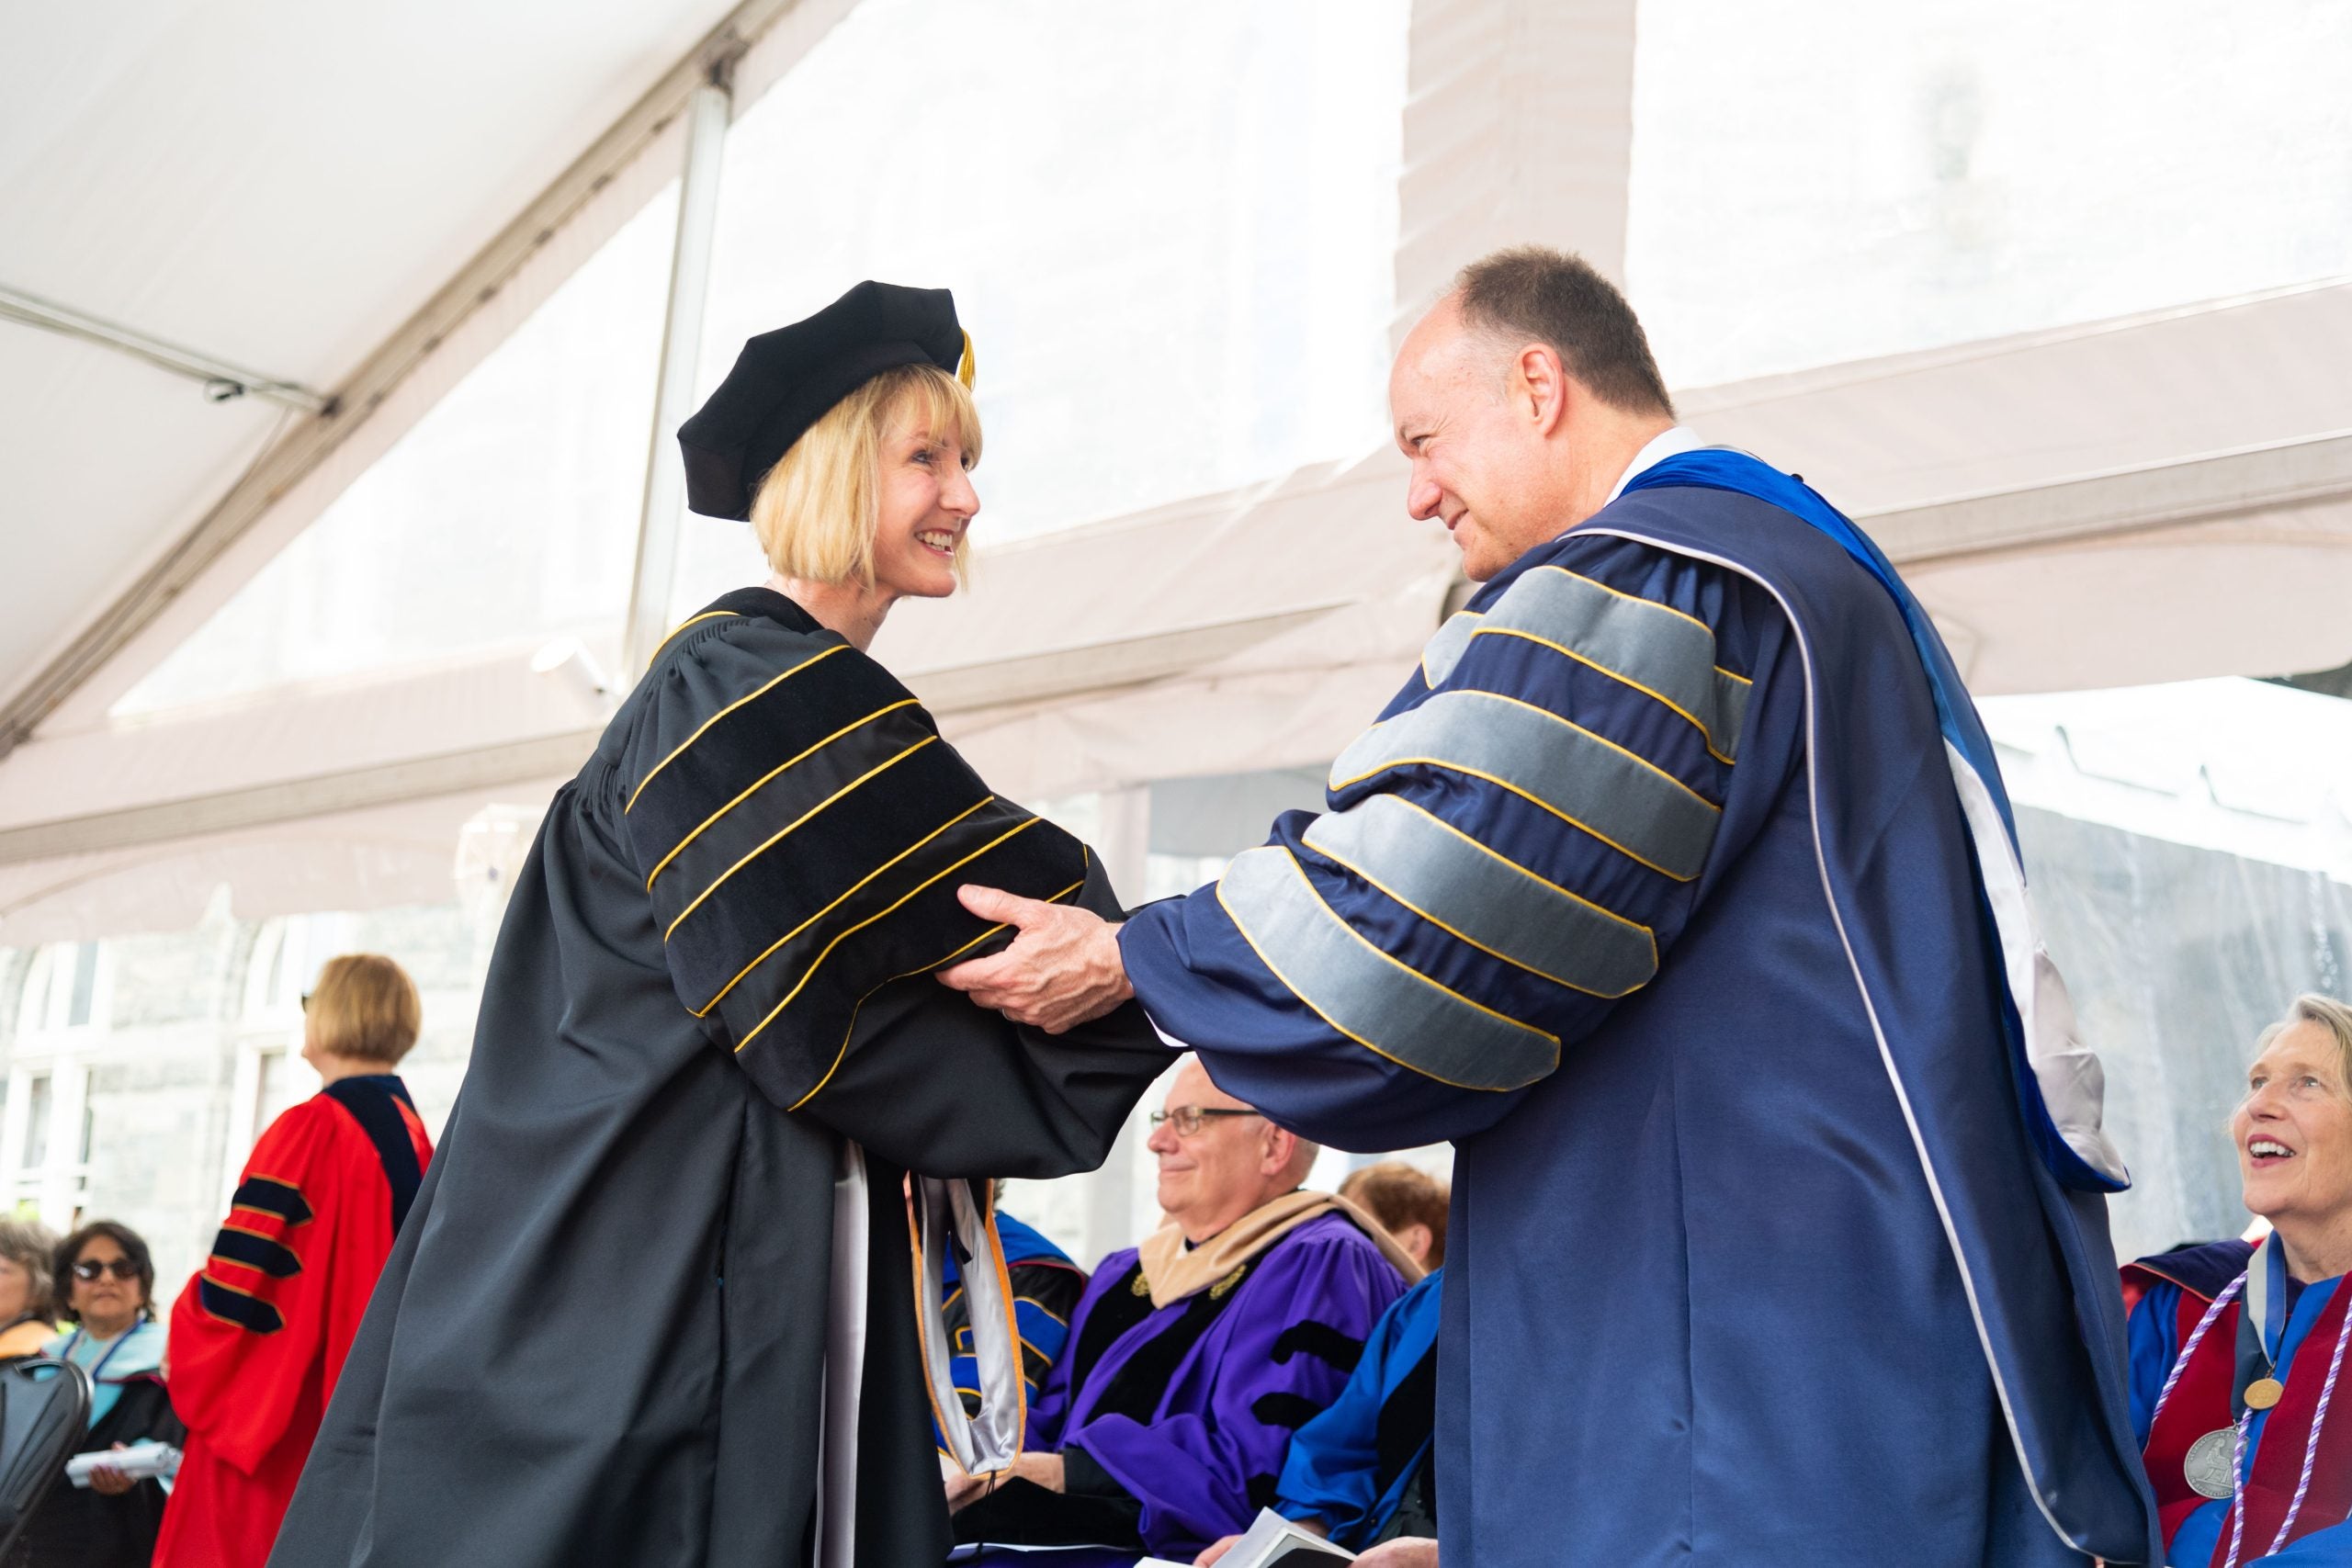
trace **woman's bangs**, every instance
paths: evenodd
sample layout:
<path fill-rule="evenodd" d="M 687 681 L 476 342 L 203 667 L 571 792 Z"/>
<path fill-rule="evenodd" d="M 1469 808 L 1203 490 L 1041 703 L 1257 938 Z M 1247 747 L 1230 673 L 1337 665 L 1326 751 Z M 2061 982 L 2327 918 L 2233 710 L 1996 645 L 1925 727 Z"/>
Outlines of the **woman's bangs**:
<path fill-rule="evenodd" d="M 895 428 L 923 428 L 936 440 L 953 432 L 970 468 L 979 461 L 982 439 L 980 423 L 971 394 L 959 381 L 933 367 L 917 367 L 898 395 L 889 425 Z"/>

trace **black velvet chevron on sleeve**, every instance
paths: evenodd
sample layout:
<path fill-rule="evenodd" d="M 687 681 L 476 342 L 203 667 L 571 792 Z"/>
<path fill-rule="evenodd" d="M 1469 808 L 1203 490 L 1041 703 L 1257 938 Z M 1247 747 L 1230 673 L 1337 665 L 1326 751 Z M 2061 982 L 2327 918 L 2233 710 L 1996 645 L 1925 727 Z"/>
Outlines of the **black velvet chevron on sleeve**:
<path fill-rule="evenodd" d="M 1295 1354 L 1312 1355 L 1344 1374 L 1352 1372 L 1361 1359 L 1365 1342 L 1333 1326 L 1312 1319 L 1304 1319 L 1286 1327 L 1276 1339 L 1270 1355 L 1276 1364 L 1287 1364 Z"/>
<path fill-rule="evenodd" d="M 1086 851 L 1069 835 L 989 791 L 909 692 L 880 665 L 829 633 L 786 633 L 770 620 L 743 634 L 723 626 L 699 647 L 704 681 L 659 716 L 659 741 L 627 788 L 624 820 L 682 1001 L 714 1025 L 766 1095 L 791 1108 L 817 1093 L 842 1053 L 863 998 L 889 982 L 986 951 L 1010 934 L 965 912 L 955 896 L 961 884 L 980 883 L 1043 899 L 1069 898 L 1085 884 Z"/>

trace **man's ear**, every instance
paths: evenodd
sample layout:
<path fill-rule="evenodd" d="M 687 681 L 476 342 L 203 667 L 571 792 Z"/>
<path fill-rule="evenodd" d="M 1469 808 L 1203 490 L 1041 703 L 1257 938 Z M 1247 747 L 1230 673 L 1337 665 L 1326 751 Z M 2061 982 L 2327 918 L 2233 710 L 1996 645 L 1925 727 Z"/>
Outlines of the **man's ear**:
<path fill-rule="evenodd" d="M 1269 1140 L 1265 1149 L 1263 1173 L 1269 1176 L 1280 1175 L 1286 1170 L 1294 1156 L 1298 1142 L 1296 1134 L 1269 1122 L 1268 1127 Z"/>
<path fill-rule="evenodd" d="M 1531 344 L 1522 348 L 1512 364 L 1510 389 L 1515 409 L 1530 419 L 1538 436 L 1549 437 L 1566 417 L 1574 389 L 1557 353 L 1545 344 Z"/>

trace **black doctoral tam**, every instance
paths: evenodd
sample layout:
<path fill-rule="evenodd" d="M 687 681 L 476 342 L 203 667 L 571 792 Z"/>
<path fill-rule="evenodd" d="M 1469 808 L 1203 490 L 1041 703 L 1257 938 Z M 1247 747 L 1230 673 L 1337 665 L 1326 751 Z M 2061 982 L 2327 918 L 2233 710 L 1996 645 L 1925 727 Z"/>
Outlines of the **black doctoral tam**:
<path fill-rule="evenodd" d="M 863 383 L 886 370 L 927 362 L 955 375 L 969 350 L 950 290 L 913 288 L 868 280 L 856 285 L 831 304 L 801 321 L 749 338 L 727 378 L 679 430 L 691 511 L 720 519 L 747 520 L 758 484 L 799 436 Z"/>

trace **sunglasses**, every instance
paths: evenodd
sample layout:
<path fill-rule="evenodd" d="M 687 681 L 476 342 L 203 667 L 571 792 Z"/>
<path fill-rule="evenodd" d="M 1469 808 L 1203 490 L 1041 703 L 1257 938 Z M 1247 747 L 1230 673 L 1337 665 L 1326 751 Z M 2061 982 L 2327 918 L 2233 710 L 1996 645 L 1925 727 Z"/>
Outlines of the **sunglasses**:
<path fill-rule="evenodd" d="M 128 1258 L 118 1258 L 110 1260 L 83 1259 L 74 1263 L 71 1271 L 74 1278 L 85 1282 L 93 1282 L 100 1279 L 102 1274 L 110 1273 L 116 1280 L 127 1282 L 137 1279 L 140 1274 L 139 1265 Z"/>

